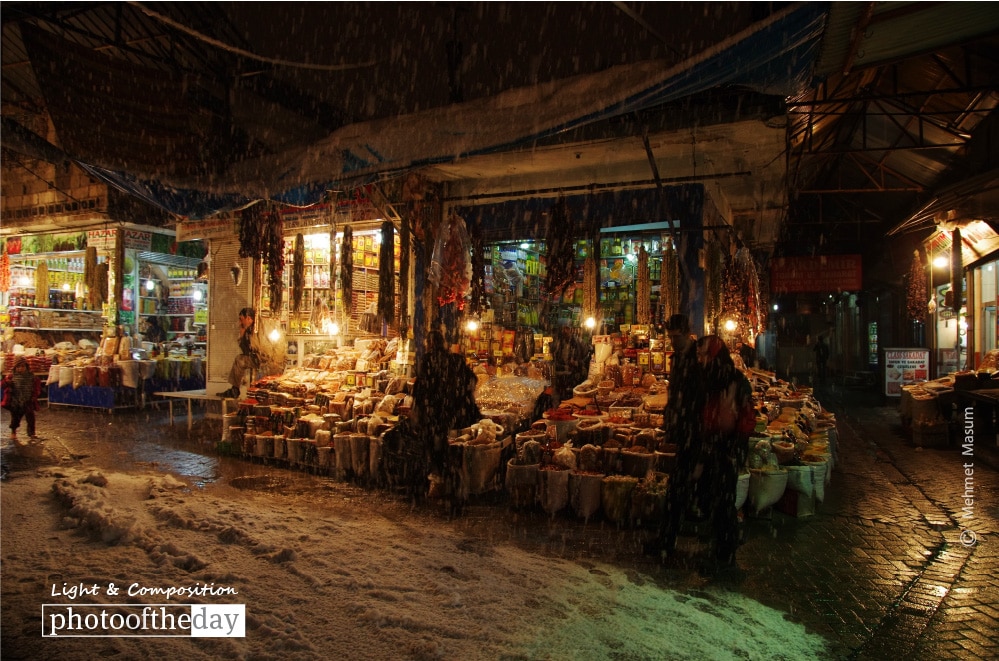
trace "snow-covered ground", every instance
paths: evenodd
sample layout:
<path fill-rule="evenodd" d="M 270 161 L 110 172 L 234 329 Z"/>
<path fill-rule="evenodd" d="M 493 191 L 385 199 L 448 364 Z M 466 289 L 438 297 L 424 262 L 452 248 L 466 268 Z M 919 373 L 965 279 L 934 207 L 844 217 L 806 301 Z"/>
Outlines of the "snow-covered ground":
<path fill-rule="evenodd" d="M 825 642 L 775 610 L 711 583 L 677 589 L 631 568 L 581 558 L 557 557 L 490 535 L 422 507 L 412 508 L 396 499 L 323 480 L 304 492 L 278 489 L 238 489 L 225 484 L 200 485 L 134 463 L 122 471 L 92 468 L 65 455 L 66 445 L 46 449 L 47 461 L 22 466 L 3 481 L 0 538 L 2 558 L 2 651 L 3 659 L 179 658 L 299 659 L 637 659 L 824 658 Z M 48 638 L 67 609 L 42 611 L 42 604 L 71 604 L 84 614 L 83 604 L 244 604 L 245 638 L 68 637 L 66 629 Z M 150 594 L 127 596 L 137 590 L 210 587 L 204 596 Z M 258 471 L 247 480 L 263 488 L 289 471 Z M 80 584 L 99 593 L 68 596 Z M 121 612 L 141 613 L 141 605 Z M 108 595 L 112 582 L 120 593 Z"/>

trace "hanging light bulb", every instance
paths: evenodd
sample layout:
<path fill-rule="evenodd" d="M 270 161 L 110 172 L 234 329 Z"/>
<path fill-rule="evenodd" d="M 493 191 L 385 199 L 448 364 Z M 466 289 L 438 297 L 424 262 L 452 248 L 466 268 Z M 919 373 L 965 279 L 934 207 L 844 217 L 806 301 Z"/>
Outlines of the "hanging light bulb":
<path fill-rule="evenodd" d="M 479 327 L 479 323 L 477 319 L 471 318 L 466 323 L 465 328 L 467 332 L 473 333 L 477 331 Z"/>
<path fill-rule="evenodd" d="M 594 317 L 590 316 L 585 319 L 583 326 L 588 329 L 593 330 L 596 326 L 596 321 Z"/>
<path fill-rule="evenodd" d="M 281 335 L 279 328 L 273 328 L 268 335 L 271 342 L 276 342 L 280 339 Z"/>
<path fill-rule="evenodd" d="M 145 282 L 145 287 L 146 291 L 151 292 L 155 289 L 155 284 L 153 280 L 149 279 L 148 278 Z"/>
<path fill-rule="evenodd" d="M 192 293 L 192 298 L 196 301 L 201 301 L 203 297 L 203 295 L 200 289 L 194 289 Z"/>

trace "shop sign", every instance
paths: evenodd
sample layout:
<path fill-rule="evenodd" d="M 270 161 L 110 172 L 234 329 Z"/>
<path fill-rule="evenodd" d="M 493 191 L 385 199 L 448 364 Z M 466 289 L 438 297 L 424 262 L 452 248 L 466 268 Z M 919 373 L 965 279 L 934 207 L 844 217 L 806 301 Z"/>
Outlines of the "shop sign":
<path fill-rule="evenodd" d="M 199 220 L 189 220 L 178 223 L 176 230 L 176 242 L 182 242 L 197 239 L 220 239 L 238 237 L 238 231 L 235 216 L 225 216 Z"/>
<path fill-rule="evenodd" d="M 929 362 L 930 350 L 921 348 L 885 348 L 885 394 L 889 396 L 901 396 L 902 386 L 925 381 L 929 378 Z"/>
<path fill-rule="evenodd" d="M 811 257 L 781 257 L 774 260 L 771 265 L 770 287 L 772 293 L 836 293 L 846 291 L 858 291 L 862 289 L 862 255 L 823 255 Z"/>
<path fill-rule="evenodd" d="M 88 230 L 87 235 L 87 245 L 101 251 L 110 251 L 114 249 L 116 237 L 119 230 L 115 229 L 108 229 Z M 152 233 L 146 231 L 124 228 L 123 233 L 124 249 L 146 251 L 150 249 L 152 241 Z"/>

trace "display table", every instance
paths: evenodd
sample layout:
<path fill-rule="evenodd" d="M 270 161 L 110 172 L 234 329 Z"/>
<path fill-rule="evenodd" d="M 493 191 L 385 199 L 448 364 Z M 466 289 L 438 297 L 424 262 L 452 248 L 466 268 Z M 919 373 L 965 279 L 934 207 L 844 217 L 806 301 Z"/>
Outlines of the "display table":
<path fill-rule="evenodd" d="M 175 401 L 182 400 L 186 402 L 187 424 L 188 432 L 192 429 L 193 424 L 192 407 L 193 400 L 208 401 L 220 401 L 218 396 L 214 395 L 208 395 L 205 389 L 196 389 L 198 390 L 174 391 L 161 391 L 152 393 L 154 396 L 166 398 L 168 406 L 169 423 L 172 427 L 174 418 L 173 413 L 173 405 Z M 221 414 L 217 414 L 206 412 L 205 417 L 209 419 L 216 418 L 221 418 Z"/>
<path fill-rule="evenodd" d="M 132 408 L 138 406 L 139 394 L 136 389 L 122 386 L 107 387 L 82 385 L 75 388 L 71 385 L 62 386 L 49 382 L 48 387 L 48 400 L 49 406 L 55 406 L 62 405 L 104 409 L 112 413 L 115 409 Z"/>

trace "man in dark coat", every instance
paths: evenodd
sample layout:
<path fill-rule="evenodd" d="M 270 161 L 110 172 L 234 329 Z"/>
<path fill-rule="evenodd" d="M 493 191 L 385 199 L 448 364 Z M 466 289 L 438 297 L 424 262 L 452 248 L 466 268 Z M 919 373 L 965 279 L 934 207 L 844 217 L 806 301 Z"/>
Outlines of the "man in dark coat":
<path fill-rule="evenodd" d="M 431 474 L 441 481 L 453 476 L 447 474 L 448 433 L 451 429 L 469 426 L 481 420 L 481 414 L 474 400 L 474 392 L 478 379 L 462 356 L 448 351 L 441 331 L 433 330 L 426 335 L 426 351 L 421 360 L 413 391 L 414 402 L 412 415 L 415 426 L 429 454 Z"/>
<path fill-rule="evenodd" d="M 677 314 L 670 317 L 666 325 L 666 332 L 671 341 L 672 355 L 670 367 L 667 404 L 664 411 L 664 422 L 665 442 L 676 445 L 676 463 L 669 480 L 666 513 L 657 538 L 645 546 L 648 553 L 671 555 L 675 548 L 677 535 L 693 499 L 693 474 L 700 451 L 699 415 L 702 397 L 701 369 L 697 359 L 696 346 L 690 332 L 689 318 L 685 315 Z"/>

